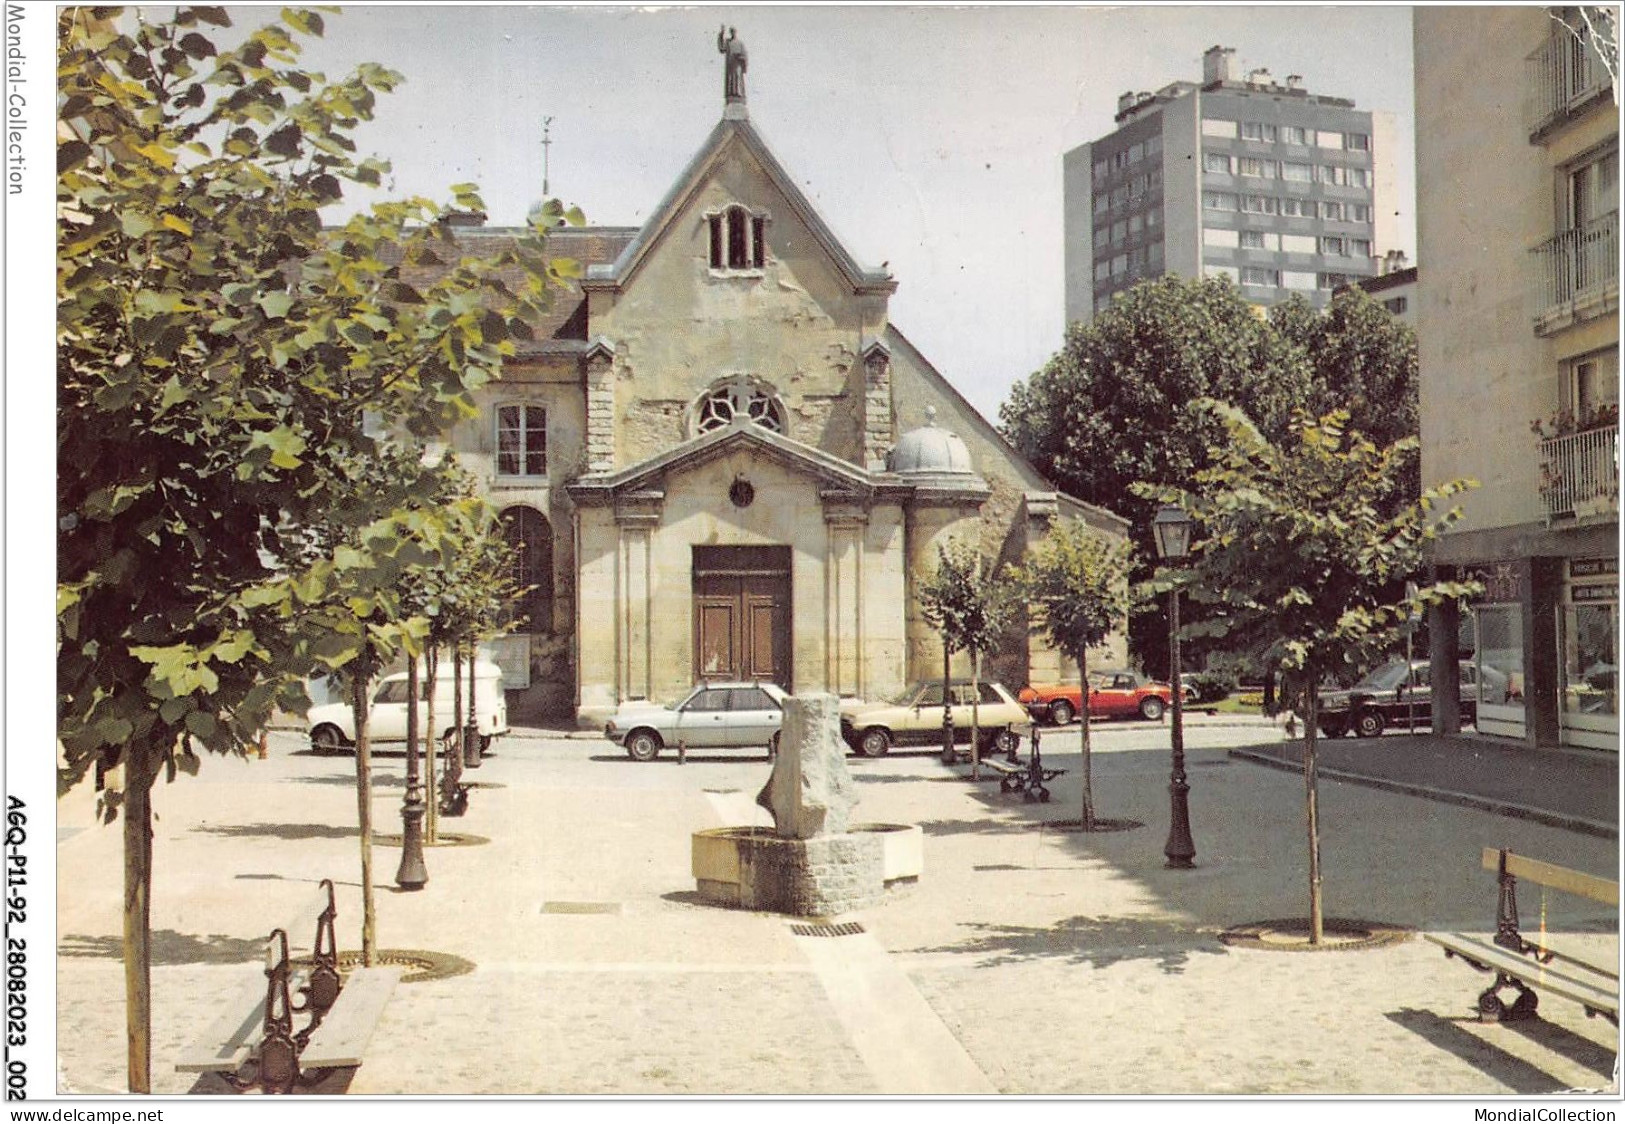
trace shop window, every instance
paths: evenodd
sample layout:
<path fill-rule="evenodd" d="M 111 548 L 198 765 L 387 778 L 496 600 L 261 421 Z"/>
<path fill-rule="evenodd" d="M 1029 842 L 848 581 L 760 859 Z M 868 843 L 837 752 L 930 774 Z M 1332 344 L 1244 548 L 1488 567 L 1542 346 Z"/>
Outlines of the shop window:
<path fill-rule="evenodd" d="M 553 536 L 547 520 L 538 510 L 527 506 L 515 506 L 501 512 L 504 539 L 513 550 L 511 578 L 516 593 L 509 605 L 510 620 L 523 632 L 543 634 L 552 632 L 553 578 Z"/>
<path fill-rule="evenodd" d="M 745 207 L 734 205 L 721 212 L 708 215 L 710 267 L 715 270 L 754 270 L 763 268 L 765 261 L 765 217 L 750 213 Z"/>
<path fill-rule="evenodd" d="M 531 404 L 508 404 L 499 406 L 496 411 L 497 475 L 508 477 L 545 477 L 547 473 L 547 450 L 546 411 L 542 406 Z"/>
<path fill-rule="evenodd" d="M 1619 624 L 1617 600 L 1568 604 L 1564 606 L 1562 646 L 1562 704 L 1564 712 L 1569 715 L 1617 716 L 1617 639 Z M 1598 595 L 1612 598 L 1618 595 L 1613 586 L 1573 586 L 1570 597 Z"/>
<path fill-rule="evenodd" d="M 1524 704 L 1524 641 L 1521 606 L 1514 604 L 1488 604 L 1477 606 L 1474 611 L 1474 661 L 1477 668 L 1478 704 L 1521 709 Z"/>

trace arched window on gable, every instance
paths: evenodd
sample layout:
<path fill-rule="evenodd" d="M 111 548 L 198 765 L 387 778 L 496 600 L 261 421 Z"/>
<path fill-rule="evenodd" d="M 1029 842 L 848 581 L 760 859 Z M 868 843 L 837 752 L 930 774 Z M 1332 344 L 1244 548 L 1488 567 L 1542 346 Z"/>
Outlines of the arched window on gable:
<path fill-rule="evenodd" d="M 528 506 L 514 506 L 501 512 L 504 540 L 515 549 L 512 577 L 515 586 L 522 590 L 509 607 L 513 618 L 520 621 L 519 631 L 534 634 L 552 633 L 553 581 L 553 536 L 547 520 L 538 510 Z"/>
<path fill-rule="evenodd" d="M 743 206 L 735 204 L 722 211 L 708 215 L 710 269 L 716 270 L 759 270 L 765 265 L 765 216 L 753 214 Z"/>
<path fill-rule="evenodd" d="M 695 436 L 730 425 L 737 418 L 746 418 L 758 425 L 780 434 L 787 433 L 784 407 L 771 387 L 748 375 L 737 375 L 715 384 L 691 406 L 692 430 Z"/>

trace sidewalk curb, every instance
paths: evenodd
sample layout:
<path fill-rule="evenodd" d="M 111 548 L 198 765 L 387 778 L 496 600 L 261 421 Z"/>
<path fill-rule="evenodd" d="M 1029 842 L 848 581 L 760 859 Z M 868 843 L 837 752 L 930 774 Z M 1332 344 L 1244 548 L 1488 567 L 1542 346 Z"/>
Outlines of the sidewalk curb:
<path fill-rule="evenodd" d="M 1618 840 L 1618 826 L 1584 818 L 1476 795 L 1324 768 L 1319 768 L 1316 775 L 1330 779 L 1386 791 L 1470 807 L 1500 815 L 1527 820 L 1603 839 Z M 1253 750 L 1233 748 L 1227 751 L 1229 756 L 1300 775 L 1304 772 L 1301 763 L 1286 760 Z"/>

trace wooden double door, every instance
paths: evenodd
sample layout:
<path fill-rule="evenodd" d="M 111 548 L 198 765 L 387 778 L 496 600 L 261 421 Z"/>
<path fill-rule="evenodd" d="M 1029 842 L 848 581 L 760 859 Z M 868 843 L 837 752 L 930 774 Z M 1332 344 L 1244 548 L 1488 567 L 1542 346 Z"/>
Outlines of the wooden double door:
<path fill-rule="evenodd" d="M 788 547 L 694 547 L 694 675 L 696 682 L 743 681 L 770 682 L 789 690 L 791 679 L 790 551 Z"/>

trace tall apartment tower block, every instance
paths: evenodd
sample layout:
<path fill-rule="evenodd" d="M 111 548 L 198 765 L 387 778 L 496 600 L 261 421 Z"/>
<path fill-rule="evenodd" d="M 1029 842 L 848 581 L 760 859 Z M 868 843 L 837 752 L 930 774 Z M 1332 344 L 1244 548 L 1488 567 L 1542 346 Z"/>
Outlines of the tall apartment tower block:
<path fill-rule="evenodd" d="M 1397 241 L 1394 123 L 1390 114 L 1359 110 L 1347 99 L 1309 93 L 1295 74 L 1278 84 L 1265 69 L 1232 76 L 1233 49 L 1216 46 L 1205 52 L 1203 82 L 1176 81 L 1152 93 L 1124 93 L 1119 100 L 1115 131 L 1063 155 L 1067 321 L 1090 321 L 1118 292 L 1165 272 L 1188 277 L 1229 276 L 1249 300 L 1265 307 L 1298 292 L 1320 308 L 1337 286 L 1379 274 L 1379 256 Z"/>

